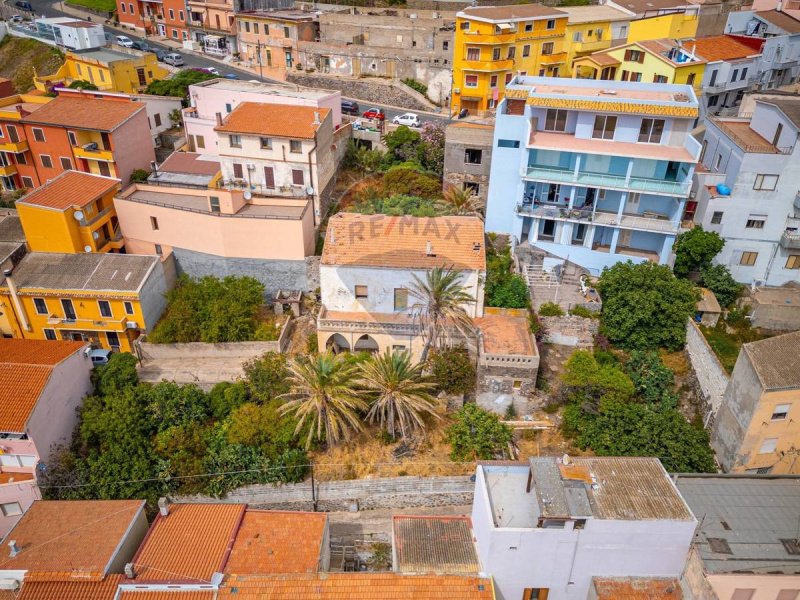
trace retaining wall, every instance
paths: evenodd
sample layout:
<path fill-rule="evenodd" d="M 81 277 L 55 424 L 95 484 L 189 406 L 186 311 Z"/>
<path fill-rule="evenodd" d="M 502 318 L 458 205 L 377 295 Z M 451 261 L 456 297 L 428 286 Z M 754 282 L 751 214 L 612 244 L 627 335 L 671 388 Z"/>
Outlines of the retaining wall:
<path fill-rule="evenodd" d="M 583 348 L 591 348 L 594 343 L 594 337 L 599 329 L 599 320 L 570 315 L 552 316 L 538 317 L 545 328 L 546 334 L 543 340 L 547 343 Z"/>
<path fill-rule="evenodd" d="M 704 422 L 707 426 L 721 404 L 729 380 L 729 376 L 695 322 L 691 318 L 687 320 L 686 333 L 686 350 L 690 362 L 699 384 L 705 406 Z"/>

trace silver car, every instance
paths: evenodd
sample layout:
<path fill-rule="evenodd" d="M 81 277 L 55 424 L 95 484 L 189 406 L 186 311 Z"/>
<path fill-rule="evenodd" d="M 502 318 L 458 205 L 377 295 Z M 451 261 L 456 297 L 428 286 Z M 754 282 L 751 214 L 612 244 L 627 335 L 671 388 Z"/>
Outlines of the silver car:
<path fill-rule="evenodd" d="M 164 57 L 163 62 L 170 65 L 175 66 L 183 66 L 185 63 L 183 58 L 181 54 L 177 53 L 169 53 Z"/>

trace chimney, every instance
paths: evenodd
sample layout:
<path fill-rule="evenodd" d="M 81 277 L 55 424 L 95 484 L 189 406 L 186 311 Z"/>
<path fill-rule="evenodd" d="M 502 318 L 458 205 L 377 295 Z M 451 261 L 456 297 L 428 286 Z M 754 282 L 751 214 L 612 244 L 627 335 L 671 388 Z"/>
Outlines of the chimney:
<path fill-rule="evenodd" d="M 31 112 L 27 110 L 20 104 L 15 107 L 17 112 L 19 113 L 20 117 L 25 117 L 31 114 Z"/>
<path fill-rule="evenodd" d="M 158 501 L 159 512 L 162 517 L 167 517 L 169 514 L 169 505 L 167 497 L 161 497 Z"/>
<path fill-rule="evenodd" d="M 8 543 L 9 551 L 11 559 L 12 558 L 19 554 L 20 551 L 15 540 L 10 540 Z"/>
<path fill-rule="evenodd" d="M 129 579 L 135 579 L 136 576 L 135 567 L 133 563 L 126 563 L 124 567 L 124 572 L 125 576 Z"/>
<path fill-rule="evenodd" d="M 432 245 L 431 241 L 427 241 L 426 244 L 426 255 L 429 256 L 434 256 L 433 252 Z"/>
<path fill-rule="evenodd" d="M 314 111 L 314 120 L 312 124 L 317 126 L 321 124 L 321 120 L 319 111 Z"/>
<path fill-rule="evenodd" d="M 222 113 L 218 112 L 216 113 L 215 113 L 217 125 L 220 126 L 223 124 Z"/>
<path fill-rule="evenodd" d="M 8 286 L 13 306 L 17 314 L 17 317 L 23 329 L 28 332 L 32 331 L 25 309 L 20 301 L 15 281 L 12 276 L 13 272 L 13 269 L 7 269 L 3 272 Z"/>

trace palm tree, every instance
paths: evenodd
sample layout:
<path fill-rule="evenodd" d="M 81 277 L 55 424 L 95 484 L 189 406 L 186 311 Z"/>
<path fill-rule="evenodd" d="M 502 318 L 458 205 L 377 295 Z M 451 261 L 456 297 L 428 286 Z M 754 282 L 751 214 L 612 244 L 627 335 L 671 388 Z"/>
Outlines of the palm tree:
<path fill-rule="evenodd" d="M 353 431 L 359 431 L 364 428 L 357 412 L 367 409 L 367 405 L 356 386 L 357 372 L 357 365 L 346 362 L 342 356 L 328 352 L 312 357 L 297 357 L 288 364 L 290 391 L 279 397 L 289 399 L 280 409 L 282 414 L 291 413 L 299 420 L 295 432 L 298 433 L 306 424 L 310 423 L 306 446 L 307 450 L 314 439 L 319 440 L 325 439 L 331 446 L 347 439 Z"/>
<path fill-rule="evenodd" d="M 415 319 L 420 322 L 424 344 L 421 361 L 425 361 L 431 348 L 443 345 L 449 338 L 449 330 L 454 328 L 469 341 L 474 334 L 474 327 L 471 319 L 463 305 L 475 303 L 475 299 L 461 283 L 462 275 L 460 271 L 445 267 L 435 267 L 426 273 L 425 282 L 413 273 L 414 282 L 409 289 L 409 294 L 417 300 L 412 309 Z"/>
<path fill-rule="evenodd" d="M 416 431 L 424 429 L 425 425 L 422 416 L 426 414 L 439 418 L 435 412 L 436 400 L 431 393 L 435 387 L 433 383 L 424 379 L 422 363 L 412 365 L 409 351 L 392 351 L 388 347 L 383 355 L 377 355 L 362 364 L 361 385 L 374 399 L 367 415 L 371 422 L 378 421 L 394 440 L 398 431 L 403 440 L 407 440 Z"/>
<path fill-rule="evenodd" d="M 473 193 L 471 189 L 461 189 L 451 184 L 445 191 L 443 199 L 439 203 L 440 208 L 449 214 L 459 216 L 477 216 L 482 218 L 483 204 L 480 198 Z"/>

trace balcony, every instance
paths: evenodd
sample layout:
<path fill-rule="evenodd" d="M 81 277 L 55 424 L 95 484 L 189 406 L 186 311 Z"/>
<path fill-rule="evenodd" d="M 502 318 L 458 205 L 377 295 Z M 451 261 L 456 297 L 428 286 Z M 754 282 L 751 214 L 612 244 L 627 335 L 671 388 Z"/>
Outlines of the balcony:
<path fill-rule="evenodd" d="M 607 48 L 611 45 L 611 40 L 600 40 L 594 39 L 589 41 L 574 42 L 573 46 L 575 53 L 584 53 L 593 52 Z"/>
<path fill-rule="evenodd" d="M 783 249 L 792 250 L 800 249 L 800 232 L 793 230 L 786 230 L 783 234 L 780 240 L 780 245 Z"/>
<path fill-rule="evenodd" d="M 758 76 L 750 77 L 743 80 L 721 82 L 714 85 L 708 85 L 702 87 L 703 92 L 707 94 L 715 94 L 723 92 L 727 90 L 736 90 L 749 87 L 758 81 Z"/>
<path fill-rule="evenodd" d="M 602 211 L 594 211 L 587 208 L 570 210 L 565 207 L 541 205 L 529 205 L 519 204 L 517 208 L 517 214 L 536 216 L 541 218 L 591 223 L 599 225 L 619 227 L 625 229 L 629 229 L 672 234 L 677 232 L 680 224 L 671 222 L 666 216 L 652 216 L 628 214 L 624 213 L 619 218 L 616 212 Z"/>
<path fill-rule="evenodd" d="M 99 148 L 99 146 L 95 143 L 91 143 L 80 146 L 73 146 L 73 152 L 76 158 L 82 158 L 88 160 L 95 160 L 109 162 L 113 162 L 114 160 L 112 151 Z"/>
<path fill-rule="evenodd" d="M 514 61 L 511 59 L 507 59 L 503 60 L 464 60 L 464 70 L 475 71 L 501 71 L 513 69 Z"/>
<path fill-rule="evenodd" d="M 552 65 L 564 63 L 567 57 L 567 52 L 559 52 L 547 55 L 540 55 L 540 64 L 545 65 Z"/>
<path fill-rule="evenodd" d="M 114 210 L 114 206 L 110 205 L 95 215 L 88 219 L 85 218 L 85 217 L 79 220 L 79 225 L 83 227 L 92 226 L 105 216 L 112 212 Z"/>
<path fill-rule="evenodd" d="M 25 152 L 29 149 L 28 142 L 24 140 L 20 140 L 22 141 L 12 142 L 0 143 L 0 152 L 21 153 Z"/>
<path fill-rule="evenodd" d="M 516 42 L 516 31 L 512 30 L 501 33 L 485 34 L 471 33 L 465 32 L 464 41 L 467 44 L 488 44 L 493 45 L 510 44 Z"/>
<path fill-rule="evenodd" d="M 0 165 L 0 176 L 5 176 L 3 177 L 11 176 L 17 173 L 17 168 L 15 164 L 4 165 Z"/>
<path fill-rule="evenodd" d="M 361 334 L 380 333 L 395 335 L 418 335 L 422 332 L 417 322 L 409 315 L 402 313 L 370 313 L 365 311 L 361 312 L 329 311 L 323 306 L 318 314 L 317 323 L 317 329 L 321 331 L 338 332 L 352 332 Z"/>
<path fill-rule="evenodd" d="M 675 196 L 688 196 L 692 181 L 679 182 L 631 176 L 629 179 L 624 176 L 580 171 L 576 174 L 574 170 L 560 169 L 536 165 L 531 165 L 521 174 L 524 179 L 553 183 L 567 183 L 584 187 L 595 187 L 625 191 L 633 191 L 660 195 Z"/>

